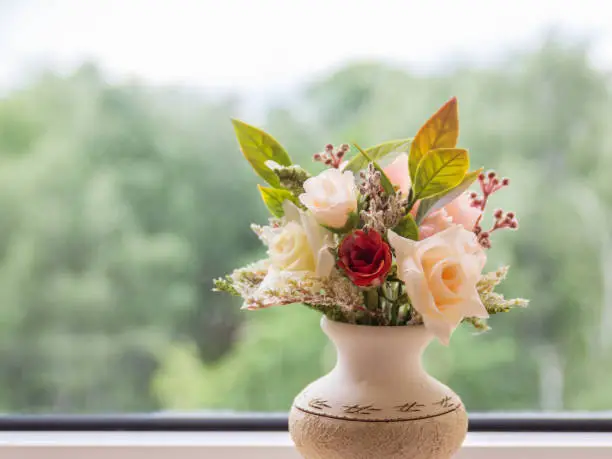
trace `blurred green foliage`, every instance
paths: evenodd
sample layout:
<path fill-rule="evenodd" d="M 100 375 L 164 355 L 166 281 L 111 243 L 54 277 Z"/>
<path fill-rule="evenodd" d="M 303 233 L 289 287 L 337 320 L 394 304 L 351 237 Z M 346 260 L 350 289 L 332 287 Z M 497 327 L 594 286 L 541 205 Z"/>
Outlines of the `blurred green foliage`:
<path fill-rule="evenodd" d="M 238 302 L 210 291 L 212 279 L 262 255 L 263 249 L 249 229 L 250 222 L 264 222 L 268 215 L 256 189 L 258 179 L 238 150 L 229 118 L 240 116 L 240 100 L 202 95 L 185 89 L 156 89 L 136 83 L 112 84 L 91 64 L 64 78 L 47 74 L 0 99 L 0 410 L 11 412 L 81 412 L 173 410 L 287 410 L 295 393 L 332 366 L 335 354 L 318 327 L 319 315 L 299 305 L 257 312 L 240 312 Z M 467 326 L 456 333 L 448 349 L 434 343 L 426 353 L 430 372 L 457 390 L 471 410 L 612 410 L 608 381 L 612 376 L 612 196 L 611 91 L 608 75 L 589 66 L 587 47 L 549 39 L 533 52 L 514 54 L 486 68 L 465 66 L 427 77 L 379 63 L 351 64 L 305 87 L 297 98 L 268 108 L 265 126 L 286 148 L 293 160 L 316 172 L 321 168 L 308 159 L 326 143 L 358 142 L 362 146 L 412 136 L 423 121 L 451 96 L 460 98 L 461 146 L 470 148 L 472 167 L 486 166 L 512 178 L 511 188 L 495 196 L 493 205 L 516 211 L 522 224 L 520 232 L 495 235 L 488 267 L 509 263 L 513 266 L 503 292 L 533 299 L 530 309 L 492 318 L 493 332 L 475 337 Z"/>

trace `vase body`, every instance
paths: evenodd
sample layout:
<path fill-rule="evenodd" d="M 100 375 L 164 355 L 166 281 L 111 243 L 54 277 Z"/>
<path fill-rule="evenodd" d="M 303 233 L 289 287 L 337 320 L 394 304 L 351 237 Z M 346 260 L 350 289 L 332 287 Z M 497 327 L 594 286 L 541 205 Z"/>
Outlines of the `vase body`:
<path fill-rule="evenodd" d="M 324 317 L 320 325 L 337 349 L 337 361 L 333 371 L 307 386 L 296 398 L 289 417 L 290 434 L 298 450 L 305 459 L 450 459 L 460 447 L 467 433 L 467 414 L 459 397 L 450 389 L 426 373 L 421 362 L 422 353 L 433 337 L 423 326 L 387 327 L 362 326 L 333 322 Z"/>

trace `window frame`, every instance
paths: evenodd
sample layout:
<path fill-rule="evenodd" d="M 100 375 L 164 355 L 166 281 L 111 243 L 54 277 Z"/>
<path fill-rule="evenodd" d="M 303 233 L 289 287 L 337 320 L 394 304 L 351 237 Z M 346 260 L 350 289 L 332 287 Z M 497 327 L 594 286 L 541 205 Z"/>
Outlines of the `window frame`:
<path fill-rule="evenodd" d="M 199 459 L 203 458 L 232 459 L 300 459 L 287 431 L 269 432 L 235 432 L 137 431 L 120 431 L 50 431 L 18 431 L 0 432 L 0 456 L 4 459 L 80 459 L 84 457 L 91 459 L 101 459 L 111 457 L 118 459 L 134 459 L 138 458 L 157 459 Z M 612 433 L 510 432 L 475 432 L 471 431 L 455 459 L 567 459 L 609 459 L 612 455 Z"/>
<path fill-rule="evenodd" d="M 146 458 L 151 459 L 195 458 L 236 459 L 301 459 L 287 433 L 288 419 L 286 414 L 246 414 L 215 416 L 159 413 L 155 414 L 95 415 L 0 415 L 0 456 L 4 459 L 78 459 L 85 457 L 96 459 L 111 457 L 118 459 Z M 472 413 L 470 417 L 468 436 L 456 459 L 516 459 L 609 459 L 612 455 L 612 413 Z"/>
<path fill-rule="evenodd" d="M 195 413 L 191 414 L 154 413 L 150 414 L 114 414 L 68 415 L 51 414 L 47 415 L 0 415 L 0 431 L 46 431 L 50 432 L 67 431 L 81 432 L 86 431 L 95 431 L 99 432 L 112 431 L 143 432 L 157 431 L 216 432 L 286 432 L 288 428 L 288 415 L 278 413 L 256 413 L 212 416 Z M 574 413 L 469 413 L 469 432 L 575 432 L 612 433 L 612 412 Z"/>

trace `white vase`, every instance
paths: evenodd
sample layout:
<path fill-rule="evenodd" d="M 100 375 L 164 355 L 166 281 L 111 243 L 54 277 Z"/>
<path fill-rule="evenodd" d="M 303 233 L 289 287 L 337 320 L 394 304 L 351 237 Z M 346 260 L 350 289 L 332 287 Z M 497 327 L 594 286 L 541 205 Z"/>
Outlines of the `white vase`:
<path fill-rule="evenodd" d="M 426 373 L 421 362 L 422 353 L 433 337 L 424 326 L 377 327 L 346 324 L 332 321 L 324 317 L 320 325 L 337 348 L 337 363 L 331 372 L 306 387 L 295 399 L 289 418 L 290 433 L 299 452 L 307 459 L 450 459 L 460 447 L 467 432 L 467 414 L 459 397 L 450 389 Z"/>

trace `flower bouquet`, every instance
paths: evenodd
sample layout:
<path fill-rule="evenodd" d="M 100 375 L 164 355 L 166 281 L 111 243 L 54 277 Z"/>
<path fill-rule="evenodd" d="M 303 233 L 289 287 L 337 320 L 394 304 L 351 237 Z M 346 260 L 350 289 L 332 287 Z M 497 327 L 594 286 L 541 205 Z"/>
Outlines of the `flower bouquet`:
<path fill-rule="evenodd" d="M 494 289 L 507 275 L 507 266 L 482 274 L 494 232 L 518 229 L 516 214 L 498 209 L 485 218 L 492 195 L 509 186 L 509 180 L 482 169 L 470 170 L 468 150 L 456 147 L 459 131 L 457 101 L 452 97 L 411 138 L 389 141 L 365 149 L 356 144 L 328 145 L 313 157 L 326 168 L 315 176 L 293 162 L 284 148 L 270 135 L 241 121 L 233 120 L 240 148 L 256 172 L 270 186 L 258 186 L 263 201 L 272 215 L 267 226 L 253 225 L 252 229 L 268 249 L 268 257 L 214 281 L 216 290 L 243 297 L 245 309 L 254 310 L 280 305 L 301 304 L 323 313 L 322 327 L 337 347 L 338 363 L 330 373 L 309 385 L 295 400 L 290 417 L 290 431 L 299 451 L 307 458 L 448 458 L 460 447 L 467 429 L 467 418 L 461 399 L 451 390 L 426 374 L 421 366 L 420 355 L 433 336 L 446 344 L 461 321 L 485 331 L 489 315 L 528 305 L 525 299 L 506 299 Z"/>
<path fill-rule="evenodd" d="M 286 151 L 272 136 L 240 121 L 233 121 L 241 150 L 254 169 L 270 186 L 258 186 L 263 200 L 273 216 L 267 226 L 252 225 L 253 230 L 269 250 L 267 258 L 237 270 L 224 278 L 215 280 L 215 289 L 243 297 L 245 309 L 254 310 L 277 305 L 302 304 L 322 312 L 331 320 L 355 324 L 386 326 L 424 325 L 445 344 L 462 320 L 481 330 L 488 329 L 485 320 L 489 315 L 525 306 L 526 300 L 505 298 L 493 290 L 507 275 L 507 266 L 486 274 L 482 273 L 493 233 L 505 229 L 518 229 L 518 222 L 515 213 L 495 209 L 491 227 L 485 230 L 483 217 L 491 196 L 509 185 L 509 179 L 479 169 L 469 172 L 469 151 L 456 147 L 458 136 L 457 100 L 452 98 L 422 126 L 414 138 L 390 141 L 364 149 L 355 144 L 326 145 L 323 152 L 314 154 L 314 160 L 328 167 L 315 177 L 292 161 Z M 389 157 L 394 158 L 386 167 L 380 165 Z M 468 191 L 473 184 L 478 185 L 478 191 Z"/>

